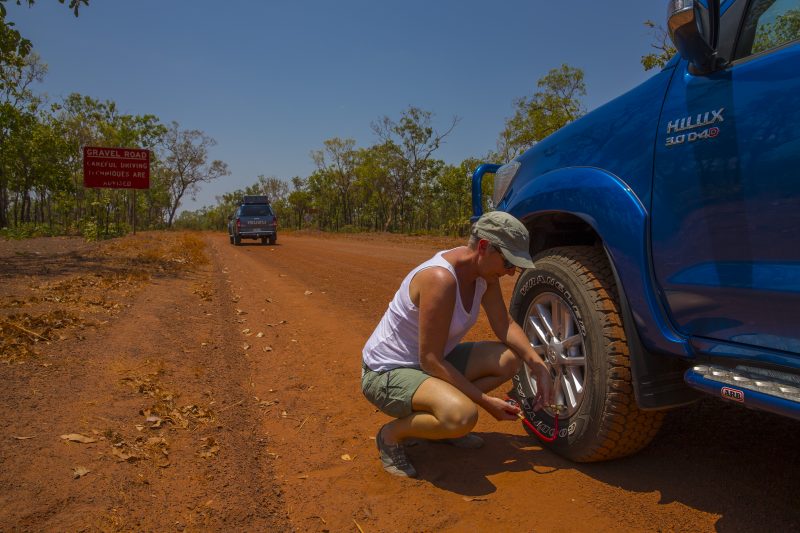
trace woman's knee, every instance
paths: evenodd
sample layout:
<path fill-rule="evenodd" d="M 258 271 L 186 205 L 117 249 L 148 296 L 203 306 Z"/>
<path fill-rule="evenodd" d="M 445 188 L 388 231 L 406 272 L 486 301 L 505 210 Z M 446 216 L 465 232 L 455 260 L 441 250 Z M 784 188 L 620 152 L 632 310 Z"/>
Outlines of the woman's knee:
<path fill-rule="evenodd" d="M 476 405 L 467 399 L 466 401 L 461 401 L 449 402 L 437 417 L 443 428 L 455 436 L 459 436 L 471 431 L 476 424 L 478 419 L 478 410 Z"/>
<path fill-rule="evenodd" d="M 510 379 L 519 371 L 521 363 L 520 359 L 508 348 L 501 356 L 499 362 L 499 366 L 501 373 L 501 375 L 507 379 Z"/>

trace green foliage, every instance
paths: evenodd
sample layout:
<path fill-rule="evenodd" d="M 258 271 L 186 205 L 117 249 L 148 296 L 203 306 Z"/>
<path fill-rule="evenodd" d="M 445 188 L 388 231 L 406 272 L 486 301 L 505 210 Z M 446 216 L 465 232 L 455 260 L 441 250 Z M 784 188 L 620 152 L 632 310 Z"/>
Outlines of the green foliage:
<path fill-rule="evenodd" d="M 19 67 L 22 60 L 30 53 L 32 46 L 31 41 L 22 37 L 20 33 L 13 28 L 14 24 L 5 21 L 5 10 L 3 4 L 0 2 L 0 65 L 3 69 Z M 7 88 L 3 87 L 4 91 Z"/>
<path fill-rule="evenodd" d="M 178 213 L 183 200 L 195 197 L 202 184 L 229 174 L 227 163 L 209 158 L 209 151 L 217 142 L 200 130 L 183 130 L 176 121 L 165 125 L 155 115 L 132 115 L 121 113 L 114 101 L 97 99 L 74 93 L 46 107 L 31 88 L 43 79 L 46 68 L 26 40 L 0 16 L 0 222 L 0 235 L 14 238 L 47 234 L 78 233 L 90 241 L 124 234 L 132 229 L 134 219 L 139 230 L 173 227 L 223 231 L 243 195 L 267 195 L 282 228 L 312 228 L 345 232 L 384 231 L 429 234 L 467 235 L 471 210 L 471 175 L 482 159 L 469 158 L 454 166 L 435 158 L 436 152 L 460 120 L 454 117 L 437 130 L 434 113 L 411 105 L 394 118 L 383 116 L 372 124 L 376 142 L 360 148 L 354 139 L 332 137 L 310 153 L 317 169 L 308 176 L 295 176 L 288 182 L 273 176 L 259 175 L 251 186 L 217 196 L 215 205 Z M 490 160 L 503 162 L 585 112 L 579 98 L 586 94 L 582 71 L 563 64 L 539 80 L 536 93 L 515 103 L 516 113 L 501 134 L 502 153 L 490 154 Z M 81 150 L 82 146 L 121 146 L 145 148 L 151 151 L 151 188 L 143 192 L 83 188 Z M 484 196 L 491 195 L 492 176 L 487 176 L 482 187 Z M 70 0 L 69 6 L 76 12 L 87 0 Z"/>
<path fill-rule="evenodd" d="M 397 230 L 408 231 L 420 222 L 416 217 L 415 202 L 434 178 L 441 163 L 432 159 L 432 155 L 441 145 L 445 137 L 451 133 L 460 120 L 453 116 L 447 129 L 441 133 L 432 127 L 433 113 L 410 105 L 397 121 L 385 116 L 371 125 L 380 142 L 368 156 L 373 158 L 369 165 L 378 165 L 377 185 L 381 190 L 381 211 L 380 215 L 384 222 L 383 231 Z M 430 224 L 430 217 L 426 217 L 425 223 Z"/>
<path fill-rule="evenodd" d="M 753 54 L 765 51 L 779 46 L 788 42 L 800 39 L 800 9 L 791 9 L 777 16 L 774 21 L 759 25 L 757 29 L 752 49 Z"/>
<path fill-rule="evenodd" d="M 173 121 L 165 131 L 163 138 L 165 152 L 162 164 L 159 169 L 159 174 L 168 186 L 170 194 L 170 202 L 167 221 L 168 228 L 173 225 L 174 218 L 183 198 L 187 195 L 194 200 L 201 184 L 229 174 L 228 166 L 225 162 L 218 160 L 208 161 L 208 150 L 216 144 L 215 140 L 199 130 L 181 130 L 178 123 Z"/>
<path fill-rule="evenodd" d="M 101 236 L 101 229 L 98 224 L 94 221 L 90 220 L 85 220 L 80 226 L 80 233 L 86 240 L 90 242 L 100 240 Z"/>
<path fill-rule="evenodd" d="M 45 227 L 49 234 L 77 232 L 92 240 L 120 235 L 131 230 L 135 221 L 138 228 L 160 228 L 170 225 L 183 196 L 194 196 L 200 183 L 227 174 L 227 166 L 222 161 L 208 161 L 207 150 L 215 141 L 199 130 L 184 131 L 174 122 L 167 128 L 154 114 L 132 115 L 121 113 L 113 101 L 105 101 L 74 93 L 46 107 L 31 88 L 43 78 L 47 68 L 30 48 L 30 44 L 0 16 L 0 226 L 7 235 L 39 235 Z M 142 148 L 151 150 L 151 188 L 140 192 L 106 189 L 87 189 L 83 187 L 81 150 L 83 146 L 120 146 Z M 75 9 L 88 3 L 72 1 L 69 6 Z"/>
<path fill-rule="evenodd" d="M 646 71 L 656 68 L 661 68 L 678 52 L 672 44 L 668 34 L 664 28 L 649 20 L 644 23 L 651 30 L 654 41 L 651 43 L 651 47 L 654 51 L 641 57 L 641 63 Z"/>
<path fill-rule="evenodd" d="M 68 8 L 72 10 L 75 17 L 79 17 L 79 9 L 81 5 L 88 6 L 89 4 L 89 0 L 69 0 Z M 5 3 L 9 0 L 0 0 L 0 17 L 4 17 L 6 14 L 6 10 Z M 27 3 L 30 8 L 35 4 L 35 0 L 26 0 L 25 3 Z M 23 0 L 15 0 L 17 6 L 23 5 Z M 61 5 L 65 4 L 65 0 L 58 0 Z"/>
<path fill-rule="evenodd" d="M 495 157 L 504 163 L 519 155 L 539 141 L 586 113 L 580 98 L 586 95 L 583 70 L 564 64 L 560 67 L 551 70 L 537 82 L 538 89 L 532 96 L 518 99 L 514 104 L 516 109 L 514 115 L 507 121 L 498 141 L 498 152 Z"/>
<path fill-rule="evenodd" d="M 35 237 L 43 237 L 59 235 L 59 231 L 44 224 L 28 223 L 24 223 L 11 228 L 4 228 L 0 229 L 0 237 L 7 239 L 12 239 L 17 240 Z"/>

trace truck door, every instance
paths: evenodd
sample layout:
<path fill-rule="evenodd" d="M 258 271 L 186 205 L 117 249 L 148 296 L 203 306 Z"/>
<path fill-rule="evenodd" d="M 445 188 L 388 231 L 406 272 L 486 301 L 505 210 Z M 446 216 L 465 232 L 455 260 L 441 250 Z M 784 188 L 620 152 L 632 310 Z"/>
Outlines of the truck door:
<path fill-rule="evenodd" d="M 750 0 L 741 28 L 734 60 L 724 69 L 702 77 L 691 74 L 685 61 L 679 62 L 663 107 L 655 153 L 651 233 L 654 272 L 673 323 L 681 332 L 692 336 L 800 354 L 800 43 L 800 0 Z"/>

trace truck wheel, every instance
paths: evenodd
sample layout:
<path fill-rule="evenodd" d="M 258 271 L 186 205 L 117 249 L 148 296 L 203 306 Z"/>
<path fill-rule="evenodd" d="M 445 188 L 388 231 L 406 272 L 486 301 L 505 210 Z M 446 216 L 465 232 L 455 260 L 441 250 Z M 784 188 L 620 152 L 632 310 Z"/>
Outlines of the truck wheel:
<path fill-rule="evenodd" d="M 234 239 L 233 235 L 230 235 L 229 233 L 229 238 L 230 244 L 234 244 Z"/>
<path fill-rule="evenodd" d="M 551 371 L 556 403 L 567 407 L 559 413 L 558 436 L 553 442 L 541 442 L 544 446 L 569 459 L 579 462 L 600 461 L 629 455 L 645 447 L 657 433 L 663 419 L 663 411 L 641 411 L 636 404 L 631 380 L 630 359 L 613 273 L 601 248 L 583 246 L 547 249 L 534 258 L 536 268 L 525 271 L 517 281 L 510 307 L 511 316 L 522 326 L 532 345 Z M 525 364 L 513 379 L 514 391 L 528 421 L 543 434 L 552 437 L 554 430 L 554 411 L 548 407 L 535 413 L 531 408 L 537 385 Z"/>
<path fill-rule="evenodd" d="M 277 241 L 277 235 L 274 235 L 269 237 L 269 244 L 271 245 L 275 245 Z"/>
<path fill-rule="evenodd" d="M 261 237 L 261 244 L 263 245 L 267 245 L 269 238 L 267 237 Z"/>
<path fill-rule="evenodd" d="M 234 241 L 234 245 L 236 246 L 240 246 L 241 244 L 241 237 L 238 235 L 234 235 L 233 239 Z"/>

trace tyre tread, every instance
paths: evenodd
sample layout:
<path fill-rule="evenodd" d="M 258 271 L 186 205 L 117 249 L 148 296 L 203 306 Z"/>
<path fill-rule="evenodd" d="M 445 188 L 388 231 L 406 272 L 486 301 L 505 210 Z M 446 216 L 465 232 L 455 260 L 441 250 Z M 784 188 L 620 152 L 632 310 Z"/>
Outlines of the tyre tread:
<path fill-rule="evenodd" d="M 630 354 L 618 302 L 618 295 L 612 270 L 602 249 L 590 246 L 576 246 L 546 250 L 546 257 L 575 273 L 586 289 L 596 311 L 600 313 L 604 349 L 608 356 L 605 361 L 608 391 L 603 408 L 600 425 L 593 444 L 576 456 L 570 455 L 571 459 L 580 462 L 593 462 L 627 456 L 640 450 L 650 442 L 660 428 L 664 415 L 662 411 L 641 411 L 635 401 L 630 365 Z"/>

